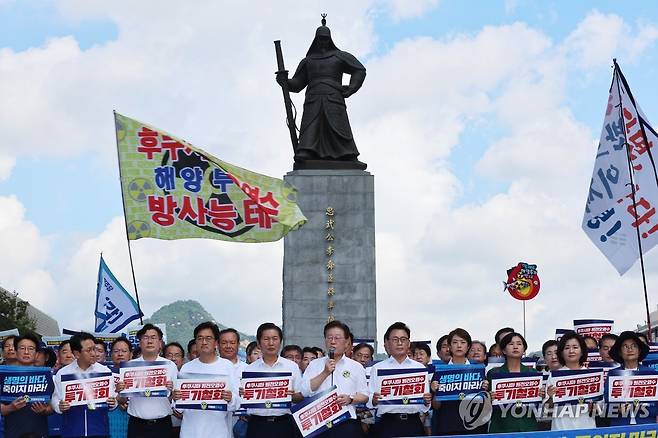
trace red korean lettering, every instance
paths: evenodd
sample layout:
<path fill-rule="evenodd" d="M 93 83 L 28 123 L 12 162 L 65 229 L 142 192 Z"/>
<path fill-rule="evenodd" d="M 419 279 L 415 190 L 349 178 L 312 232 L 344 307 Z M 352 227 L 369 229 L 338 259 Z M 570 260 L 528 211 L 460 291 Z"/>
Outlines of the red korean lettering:
<path fill-rule="evenodd" d="M 218 228 L 224 231 L 231 231 L 235 229 L 236 225 L 236 219 L 238 218 L 238 214 L 233 205 L 234 204 L 220 204 L 218 198 L 209 198 L 208 209 L 206 213 L 210 218 L 211 223 Z"/>
<path fill-rule="evenodd" d="M 160 226 L 169 226 L 173 225 L 175 220 L 174 215 L 174 211 L 177 206 L 177 204 L 172 195 L 168 195 L 164 197 L 160 196 L 150 195 L 147 198 L 148 210 L 152 215 L 152 220 Z"/>
<path fill-rule="evenodd" d="M 305 431 L 310 429 L 312 426 L 311 420 L 308 418 L 301 422 L 302 429 Z"/>
<path fill-rule="evenodd" d="M 139 145 L 136 151 L 146 154 L 148 160 L 153 160 L 153 153 L 161 153 L 161 148 L 158 141 L 158 133 L 150 129 L 143 127 L 137 134 L 139 138 Z"/>
<path fill-rule="evenodd" d="M 168 149 L 170 153 L 170 157 L 169 157 L 172 162 L 176 162 L 178 159 L 178 151 L 185 148 L 184 145 L 174 140 L 168 136 L 163 136 L 161 145 L 162 149 Z"/>
<path fill-rule="evenodd" d="M 245 219 L 245 225 L 257 225 L 262 228 L 270 229 L 272 225 L 272 220 L 265 210 L 258 203 L 252 199 L 245 199 L 243 202 L 243 207 Z"/>
<path fill-rule="evenodd" d="M 204 204 L 203 198 L 197 197 L 195 202 L 196 204 L 196 212 L 192 200 L 189 196 L 186 195 L 182 197 L 183 204 L 178 214 L 178 218 L 181 220 L 187 220 L 188 218 L 192 221 L 201 226 L 206 224 L 206 216 L 207 210 Z"/>

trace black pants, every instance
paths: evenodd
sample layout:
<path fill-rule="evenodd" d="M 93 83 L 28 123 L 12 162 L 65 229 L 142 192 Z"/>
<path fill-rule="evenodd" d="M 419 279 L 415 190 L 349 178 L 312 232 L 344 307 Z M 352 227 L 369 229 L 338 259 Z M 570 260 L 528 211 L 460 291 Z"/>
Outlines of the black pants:
<path fill-rule="evenodd" d="M 419 414 L 384 414 L 379 422 L 375 426 L 375 431 L 374 436 L 381 438 L 406 437 L 416 437 L 425 435 L 425 431 L 422 423 Z"/>
<path fill-rule="evenodd" d="M 359 420 L 350 420 L 352 419 L 346 421 L 335 426 L 321 434 L 321 438 L 360 438 L 365 437 Z"/>
<path fill-rule="evenodd" d="M 171 417 L 167 416 L 156 420 L 144 420 L 130 415 L 128 423 L 127 438 L 162 438 L 169 437 L 172 429 Z"/>
<path fill-rule="evenodd" d="M 249 418 L 246 437 L 249 438 L 295 438 L 299 436 L 299 432 L 291 415 L 285 415 L 278 417 L 266 417 L 251 415 Z"/>

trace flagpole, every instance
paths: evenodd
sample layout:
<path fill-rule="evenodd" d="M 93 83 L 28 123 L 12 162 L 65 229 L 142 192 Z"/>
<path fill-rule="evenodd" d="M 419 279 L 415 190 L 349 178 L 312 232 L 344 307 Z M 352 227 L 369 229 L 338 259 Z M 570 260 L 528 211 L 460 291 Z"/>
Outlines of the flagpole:
<path fill-rule="evenodd" d="M 526 300 L 524 300 L 522 301 L 523 305 L 523 335 L 525 339 L 526 337 Z"/>
<path fill-rule="evenodd" d="M 119 168 L 120 182 L 124 221 L 130 265 L 131 269 L 133 283 L 135 294 L 139 315 L 141 325 L 143 325 L 143 313 L 141 309 L 140 301 L 137 287 L 131 248 L 127 221 L 126 217 L 125 196 L 122 181 L 123 181 L 122 174 L 118 135 L 116 129 L 116 111 L 113 110 L 115 126 L 115 136 L 117 147 L 118 166 Z"/>
<path fill-rule="evenodd" d="M 619 106 L 620 118 L 622 125 L 622 129 L 624 137 L 624 143 L 626 147 L 628 168 L 631 188 L 631 197 L 634 209 L 637 209 L 636 200 L 636 192 L 633 177 L 633 171 L 630 154 L 630 146 L 628 142 L 626 130 L 623 115 L 623 106 L 622 102 L 620 80 L 623 76 L 615 58 L 613 60 L 615 72 L 617 76 L 617 85 L 619 100 Z M 639 225 L 635 227 L 638 246 L 642 277 L 647 323 L 647 338 L 651 343 L 652 337 L 650 314 L 644 262 L 643 257 L 643 253 Z M 630 94 L 630 89 L 626 83 L 626 88 Z M 641 120 L 639 125 L 642 126 Z M 644 139 L 646 143 L 646 135 Z M 653 165 L 653 158 L 651 160 Z M 632 101 L 635 106 L 634 100 Z M 642 132 L 644 136 L 644 130 Z"/>

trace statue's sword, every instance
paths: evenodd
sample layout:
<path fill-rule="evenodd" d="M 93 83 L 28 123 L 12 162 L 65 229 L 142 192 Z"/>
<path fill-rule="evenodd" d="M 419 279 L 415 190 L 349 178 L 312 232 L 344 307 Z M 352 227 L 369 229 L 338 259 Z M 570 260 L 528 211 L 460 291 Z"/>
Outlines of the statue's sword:
<path fill-rule="evenodd" d="M 285 68 L 283 58 L 281 47 L 280 40 L 274 41 L 278 69 L 277 73 L 285 73 L 286 80 L 282 85 L 283 96 L 286 112 L 287 123 L 294 152 L 297 152 L 298 140 L 294 116 L 293 117 L 292 103 L 287 82 L 288 76 L 288 72 Z"/>

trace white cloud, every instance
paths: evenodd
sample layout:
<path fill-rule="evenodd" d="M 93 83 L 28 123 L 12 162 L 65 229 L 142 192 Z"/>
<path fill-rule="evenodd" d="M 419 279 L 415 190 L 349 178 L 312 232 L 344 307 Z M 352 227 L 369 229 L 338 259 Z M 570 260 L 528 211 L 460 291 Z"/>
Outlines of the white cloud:
<path fill-rule="evenodd" d="M 434 338 L 459 325 L 469 329 L 475 337 L 489 341 L 499 326 L 511 324 L 520 330 L 521 305 L 501 291 L 505 270 L 520 261 L 538 262 L 543 284 L 541 295 L 529 305 L 529 338 L 535 348 L 558 327 L 577 317 L 615 317 L 623 329 L 637 320 L 639 298 L 608 308 L 620 288 L 636 290 L 639 279 L 632 274 L 620 279 L 578 228 L 591 167 L 593 133 L 572 114 L 565 97 L 568 76 L 606 63 L 615 35 L 625 35 L 636 58 L 652 46 L 656 36 L 652 26 L 641 26 L 639 36 L 630 38 L 629 26 L 616 16 L 592 13 L 563 41 L 553 42 L 544 32 L 522 23 L 483 27 L 479 32 L 442 38 L 414 38 L 397 42 L 389 52 L 370 57 L 365 87 L 347 102 L 357 144 L 376 180 L 379 333 L 393 320 L 409 321 L 417 338 Z M 289 13 L 267 3 L 251 8 L 165 2 L 98 2 L 71 0 L 60 3 L 62 12 L 73 21 L 99 17 L 114 20 L 119 31 L 117 40 L 82 51 L 71 37 L 52 39 L 45 46 L 16 53 L 6 49 L 0 52 L 0 90 L 11 99 L 0 102 L 0 115 L 11 119 L 0 139 L 0 152 L 18 142 L 33 153 L 73 155 L 87 153 L 114 158 L 114 138 L 110 108 L 175 133 L 227 161 L 278 176 L 292 167 L 280 93 L 274 81 L 275 62 L 272 39 L 281 38 L 288 68 L 293 70 L 306 51 L 318 23 L 319 1 Z M 217 318 L 244 331 L 253 331 L 261 320 L 280 320 L 282 244 L 238 245 L 198 240 L 169 242 L 144 239 L 132 244 L 140 296 L 146 315 L 176 298 L 196 298 Z M 43 271 L 44 255 L 35 249 L 48 246 L 33 225 L 26 222 L 17 200 L 8 197 L 11 214 L 1 226 L 13 245 L 25 246 L 24 262 L 9 257 L 6 272 L 17 272 L 13 283 L 34 290 L 41 284 L 46 291 L 55 287 L 63 302 L 76 300 L 74 309 L 53 307 L 63 326 L 72 321 L 90 327 L 99 251 L 103 251 L 111 268 L 126 287 L 132 290 L 122 218 L 114 218 L 99 234 L 69 243 L 51 281 Z M 510 188 L 479 203 L 461 202 L 462 186 L 449 161 L 467 131 L 486 123 L 498 125 L 505 135 L 492 139 L 477 166 L 479 177 L 506 181 Z M 373 33 L 372 3 L 333 3 L 328 18 L 337 45 L 363 58 L 372 52 L 378 36 Z M 424 13 L 438 2 L 406 3 L 400 19 Z M 293 97 L 301 112 L 303 96 Z M 341 8 L 349 6 L 350 17 L 342 15 Z M 592 300 L 592 290 L 604 299 Z"/>
<path fill-rule="evenodd" d="M 439 0 L 386 0 L 389 13 L 394 20 L 402 20 L 420 17 L 429 11 L 435 8 L 439 5 Z"/>

